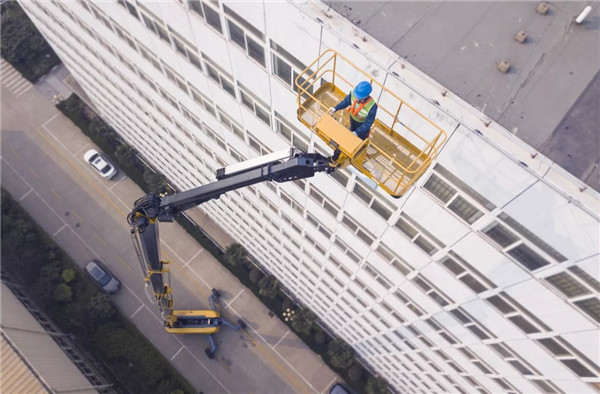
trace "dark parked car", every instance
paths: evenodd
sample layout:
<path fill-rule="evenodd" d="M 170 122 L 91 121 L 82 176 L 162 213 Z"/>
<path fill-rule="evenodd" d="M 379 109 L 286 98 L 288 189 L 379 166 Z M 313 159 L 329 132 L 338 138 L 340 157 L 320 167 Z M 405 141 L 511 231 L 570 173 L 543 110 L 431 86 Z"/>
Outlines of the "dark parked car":
<path fill-rule="evenodd" d="M 109 294 L 116 293 L 120 287 L 120 283 L 114 276 L 102 263 L 97 260 L 91 260 L 84 268 L 85 272 L 89 275 L 94 282 L 100 287 L 102 291 Z"/>

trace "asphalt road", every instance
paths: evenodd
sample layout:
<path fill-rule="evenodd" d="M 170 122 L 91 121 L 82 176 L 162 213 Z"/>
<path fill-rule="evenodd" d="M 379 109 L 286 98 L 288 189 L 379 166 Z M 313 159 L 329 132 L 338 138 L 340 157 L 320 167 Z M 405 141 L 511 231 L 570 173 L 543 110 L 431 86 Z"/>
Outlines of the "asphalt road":
<path fill-rule="evenodd" d="M 121 172 L 111 181 L 104 180 L 83 161 L 83 153 L 95 145 L 34 88 L 20 85 L 16 92 L 2 80 L 2 133 L 0 137 L 2 158 L 2 186 L 11 193 L 58 244 L 82 267 L 93 257 L 105 262 L 122 282 L 122 290 L 111 298 L 123 315 L 128 317 L 197 390 L 207 393 L 252 393 L 325 392 L 338 378 L 325 364 L 276 318 L 269 315 L 269 311 L 207 252 L 176 224 L 161 224 L 161 244 L 163 256 L 172 262 L 172 284 L 176 309 L 202 309 L 208 307 L 208 297 L 211 288 L 218 288 L 221 292 L 225 315 L 233 322 L 242 316 L 248 324 L 247 330 L 233 331 L 225 328 L 215 337 L 220 348 L 214 360 L 209 360 L 203 351 L 208 345 L 208 338 L 200 335 L 172 335 L 164 331 L 159 311 L 145 295 L 142 276 L 131 242 L 125 217 L 134 200 L 144 193 Z"/>

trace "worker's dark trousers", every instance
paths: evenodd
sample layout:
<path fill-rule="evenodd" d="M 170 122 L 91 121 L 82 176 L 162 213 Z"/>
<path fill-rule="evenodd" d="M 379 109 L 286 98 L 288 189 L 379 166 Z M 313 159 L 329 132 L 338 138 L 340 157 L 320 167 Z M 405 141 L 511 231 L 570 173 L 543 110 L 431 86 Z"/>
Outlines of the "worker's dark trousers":
<path fill-rule="evenodd" d="M 350 131 L 352 132 L 359 128 L 364 122 L 359 122 L 355 120 L 351 116 L 349 117 L 350 123 Z M 341 152 L 340 150 L 336 149 L 333 154 L 331 158 L 332 161 L 337 161 Z"/>

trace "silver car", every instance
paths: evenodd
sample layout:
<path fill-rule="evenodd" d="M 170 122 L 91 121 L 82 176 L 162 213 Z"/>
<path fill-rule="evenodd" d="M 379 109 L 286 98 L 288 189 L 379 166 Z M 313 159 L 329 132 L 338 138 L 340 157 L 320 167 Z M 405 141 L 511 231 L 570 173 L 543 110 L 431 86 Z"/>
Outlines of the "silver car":
<path fill-rule="evenodd" d="M 110 179 L 114 177 L 117 172 L 115 167 L 109 160 L 105 155 L 100 153 L 94 149 L 89 149 L 84 155 L 84 160 L 94 168 L 102 177 L 106 179 Z"/>
<path fill-rule="evenodd" d="M 84 268 L 85 271 L 104 292 L 110 294 L 116 293 L 120 287 L 120 283 L 108 269 L 101 263 L 97 260 L 91 260 Z"/>

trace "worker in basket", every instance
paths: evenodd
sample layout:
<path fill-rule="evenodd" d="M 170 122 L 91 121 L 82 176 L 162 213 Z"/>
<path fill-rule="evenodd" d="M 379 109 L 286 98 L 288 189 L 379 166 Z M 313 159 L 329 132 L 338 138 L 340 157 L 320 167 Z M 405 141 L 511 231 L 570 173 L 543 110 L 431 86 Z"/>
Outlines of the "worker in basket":
<path fill-rule="evenodd" d="M 331 107 L 328 112 L 331 115 L 337 111 L 347 108 L 350 116 L 350 131 L 355 135 L 363 140 L 369 138 L 370 130 L 375 120 L 378 107 L 375 101 L 370 95 L 372 91 L 372 87 L 370 83 L 366 81 L 360 81 L 355 87 L 343 100 L 334 107 Z M 336 149 L 330 161 L 334 162 L 338 160 L 341 151 Z"/>

